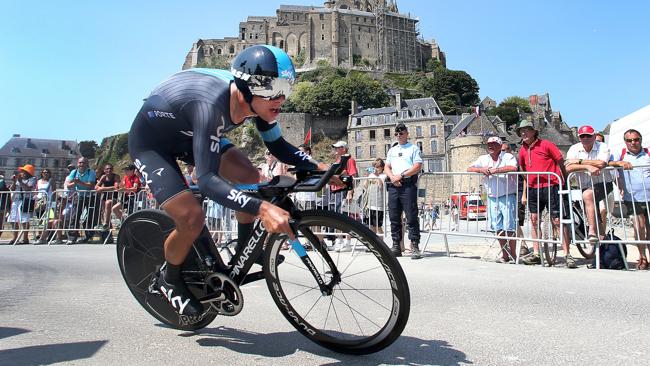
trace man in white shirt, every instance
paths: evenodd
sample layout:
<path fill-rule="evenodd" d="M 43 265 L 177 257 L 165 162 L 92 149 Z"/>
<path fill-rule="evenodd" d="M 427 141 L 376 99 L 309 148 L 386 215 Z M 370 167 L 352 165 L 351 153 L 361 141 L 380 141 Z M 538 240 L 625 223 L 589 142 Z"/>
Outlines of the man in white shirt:
<path fill-rule="evenodd" d="M 512 154 L 501 151 L 502 140 L 495 135 L 487 139 L 487 148 L 488 154 L 481 155 L 466 171 L 481 173 L 485 176 L 484 183 L 486 187 L 488 200 L 488 210 L 491 229 L 495 231 L 498 236 L 507 236 L 514 237 L 517 227 L 517 181 L 515 175 L 502 175 L 505 173 L 517 171 L 517 160 Z M 498 262 L 507 263 L 514 254 L 516 249 L 516 240 L 509 240 L 509 254 L 506 248 L 506 239 L 498 239 L 502 249 L 502 256 Z"/>
<path fill-rule="evenodd" d="M 391 224 L 391 233 L 393 244 L 392 251 L 397 257 L 402 255 L 401 243 L 402 239 L 402 211 L 405 214 L 412 248 L 412 259 L 422 259 L 419 249 L 420 231 L 417 202 L 417 182 L 418 174 L 422 168 L 423 162 L 420 149 L 408 141 L 408 129 L 402 122 L 395 127 L 395 135 L 399 143 L 388 150 L 385 168 L 385 172 L 389 180 L 387 184 L 389 213 Z"/>
<path fill-rule="evenodd" d="M 607 166 L 610 159 L 610 150 L 607 145 L 596 140 L 596 133 L 592 126 L 585 125 L 578 128 L 578 134 L 580 142 L 571 146 L 567 153 L 567 157 L 565 161 L 566 170 L 568 174 L 575 172 L 585 172 L 576 174 L 576 178 L 582 191 L 582 195 L 589 227 L 588 239 L 591 244 L 595 244 L 604 237 L 604 228 L 600 219 L 596 219 L 596 203 L 604 199 L 612 190 L 612 181 L 611 174 L 601 171 Z"/>

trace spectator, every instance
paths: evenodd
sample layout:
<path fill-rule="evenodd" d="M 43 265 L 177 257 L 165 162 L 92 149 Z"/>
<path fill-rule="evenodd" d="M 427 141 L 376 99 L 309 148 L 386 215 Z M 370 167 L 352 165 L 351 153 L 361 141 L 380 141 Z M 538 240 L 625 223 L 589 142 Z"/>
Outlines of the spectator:
<path fill-rule="evenodd" d="M 458 231 L 459 229 L 459 211 L 457 206 L 455 202 L 453 202 L 451 207 L 450 209 L 450 213 L 452 225 L 451 231 Z"/>
<path fill-rule="evenodd" d="M 72 171 L 68 177 L 68 182 L 67 186 L 70 191 L 77 193 L 77 206 L 75 212 L 74 211 L 75 223 L 79 229 L 82 226 L 81 219 L 84 209 L 87 210 L 88 214 L 84 227 L 88 229 L 88 224 L 92 222 L 91 217 L 92 206 L 94 202 L 94 194 L 90 191 L 94 189 L 96 182 L 96 176 L 95 171 L 89 168 L 88 161 L 85 157 L 80 157 L 77 162 L 77 169 L 72 170 Z M 79 234 L 71 231 L 68 240 L 68 244 L 72 244 L 76 243 L 79 237 Z"/>
<path fill-rule="evenodd" d="M 187 185 L 190 189 L 194 191 L 198 191 L 198 187 L 194 171 L 194 166 L 189 164 L 186 164 L 184 177 Z"/>
<path fill-rule="evenodd" d="M 101 225 L 98 225 L 98 229 L 102 231 L 105 236 L 105 232 L 111 229 L 111 215 L 112 209 L 119 199 L 117 190 L 118 191 L 120 183 L 120 176 L 114 172 L 114 168 L 112 164 L 109 163 L 104 166 L 103 172 L 94 189 L 101 194 L 101 204 L 103 216 Z"/>
<path fill-rule="evenodd" d="M 613 212 L 615 203 L 614 188 L 606 197 L 606 198 L 599 202 L 600 219 L 603 227 L 603 232 L 606 232 L 608 221 L 607 223 L 608 213 Z M 619 162 L 615 162 L 614 156 L 610 148 L 610 155 L 608 163 L 608 166 L 617 166 Z M 616 181 L 617 173 L 616 171 L 611 171 L 604 174 L 610 174 L 607 180 L 614 182 Z M 605 142 L 604 135 L 599 131 L 596 135 L 596 141 L 603 143 Z"/>
<path fill-rule="evenodd" d="M 385 166 L 386 174 L 389 180 L 387 185 L 388 195 L 389 216 L 391 223 L 391 233 L 393 244 L 392 250 L 395 256 L 402 256 L 402 213 L 406 214 L 406 219 L 409 232 L 408 236 L 411 242 L 412 252 L 411 259 L 418 259 L 422 258 L 419 248 L 420 234 L 417 200 L 417 184 L 418 174 L 422 168 L 422 159 L 420 149 L 408 141 L 409 133 L 407 128 L 402 122 L 395 127 L 395 135 L 399 144 L 389 149 Z"/>
<path fill-rule="evenodd" d="M 270 153 L 270 151 L 266 150 L 265 155 L 266 162 L 260 165 L 261 171 L 260 182 L 266 182 L 270 181 L 274 177 L 280 175 L 288 175 L 288 166 L 278 160 L 275 156 Z"/>
<path fill-rule="evenodd" d="M 327 209 L 337 212 L 342 213 L 343 201 L 346 200 L 351 201 L 353 197 L 353 190 L 343 191 L 346 187 L 341 181 L 336 182 L 337 178 L 334 178 L 335 183 L 330 184 L 329 187 L 330 192 L 326 203 Z M 337 238 L 334 246 L 336 251 L 339 252 L 351 251 L 352 248 L 349 235 L 345 235 L 344 237 L 339 237 Z M 332 146 L 335 157 L 335 163 L 339 163 L 342 156 L 348 153 L 347 143 L 343 141 L 338 141 Z M 343 170 L 342 175 L 348 175 L 354 177 L 358 177 L 358 172 L 356 162 L 351 156 L 346 164 L 346 168 Z"/>
<path fill-rule="evenodd" d="M 136 173 L 137 171 L 134 164 L 130 164 L 123 168 L 124 174 L 123 180 L 121 186 L 121 190 L 124 192 L 122 201 L 113 206 L 113 212 L 119 221 L 123 219 L 124 211 L 126 211 L 127 215 L 132 213 L 135 209 L 137 204 L 136 197 L 142 186 L 141 180 Z"/>
<path fill-rule="evenodd" d="M 597 203 L 604 199 L 613 190 L 611 176 L 608 172 L 601 171 L 607 166 L 610 156 L 610 151 L 607 145 L 596 140 L 595 131 L 591 126 L 585 125 L 578 128 L 578 134 L 580 142 L 571 146 L 568 151 L 565 163 L 567 173 L 585 171 L 589 173 L 579 173 L 576 175 L 580 187 L 582 191 L 582 197 L 585 208 L 585 212 L 589 228 L 588 237 L 589 242 L 594 245 L 604 237 L 604 226 L 603 228 L 601 217 L 596 218 Z"/>
<path fill-rule="evenodd" d="M 295 200 L 297 205 L 299 209 L 304 210 L 312 209 L 316 209 L 316 199 L 317 197 L 316 192 L 297 192 L 295 195 Z M 305 144 L 299 145 L 299 150 L 310 158 L 312 157 L 312 152 L 311 147 Z"/>
<path fill-rule="evenodd" d="M 514 237 L 516 233 L 517 184 L 515 175 L 498 175 L 505 173 L 518 171 L 516 159 L 512 154 L 500 151 L 503 143 L 499 137 L 494 136 L 487 139 L 487 148 L 488 154 L 481 155 L 466 171 L 480 173 L 485 176 L 485 184 L 487 192 L 490 226 L 499 237 L 506 236 Z M 508 263 L 511 257 L 515 255 L 516 245 L 515 240 L 509 240 L 508 244 L 510 252 L 506 251 L 506 239 L 498 239 L 502 250 L 501 263 Z"/>
<path fill-rule="evenodd" d="M 51 179 L 51 173 L 47 168 L 41 171 L 41 176 L 37 183 L 37 190 L 38 190 L 35 212 L 43 216 L 43 230 L 40 235 L 38 243 L 43 244 L 48 242 L 48 229 L 50 222 L 50 217 L 51 211 L 56 209 L 56 203 L 53 198 L 53 193 L 56 189 L 56 182 Z M 59 240 L 61 234 L 59 230 L 57 233 Z"/>
<path fill-rule="evenodd" d="M 384 183 L 386 180 L 387 176 L 384 171 L 385 167 L 384 159 L 378 158 L 373 163 L 374 170 L 369 174 L 365 184 L 364 190 L 367 197 L 367 211 L 368 223 L 371 229 L 374 232 L 379 235 L 383 235 L 383 224 L 385 213 L 385 188 Z"/>
<path fill-rule="evenodd" d="M 517 204 L 518 208 L 517 215 L 517 228 L 516 235 L 519 241 L 521 240 L 520 256 L 526 256 L 529 252 L 523 233 L 523 227 L 525 223 L 526 207 L 521 201 L 522 196 L 524 188 L 524 181 L 523 176 L 517 174 Z M 501 149 L 501 151 L 513 154 L 511 145 L 507 143 L 503 143 Z M 521 169 L 518 165 L 518 171 L 521 171 Z"/>
<path fill-rule="evenodd" d="M 516 131 L 524 141 L 518 155 L 519 164 L 523 171 L 556 173 L 554 174 L 532 174 L 525 177 L 524 190 L 521 198 L 523 204 L 528 204 L 529 211 L 531 212 L 532 238 L 537 239 L 541 238 L 540 220 L 540 216 L 544 209 L 548 209 L 552 224 L 556 228 L 560 228 L 560 205 L 562 205 L 562 214 L 566 217 L 568 206 L 558 193 L 566 173 L 562 154 L 555 144 L 550 141 L 539 139 L 539 131 L 534 128 L 533 124 L 523 119 Z M 569 234 L 565 225 L 560 235 L 565 256 L 567 268 L 576 268 L 576 262 L 570 254 L 569 243 Z M 541 264 L 539 253 L 539 242 L 533 241 L 534 252 L 532 256 L 524 258 L 523 263 L 528 264 Z"/>
<path fill-rule="evenodd" d="M 28 233 L 29 227 L 29 223 L 34 204 L 32 191 L 34 191 L 36 186 L 37 181 L 35 175 L 35 169 L 33 165 L 28 164 L 18 169 L 18 173 L 12 177 L 12 182 L 9 188 L 13 191 L 11 209 L 8 222 L 14 223 L 13 239 L 10 242 L 10 244 L 18 244 L 18 230 L 22 225 L 23 233 L 23 240 L 19 243 L 24 244 L 29 244 Z"/>
<path fill-rule="evenodd" d="M 11 194 L 9 188 L 6 184 L 5 180 L 4 175 L 0 175 L 0 236 L 2 235 L 2 231 L 4 224 L 4 219 L 7 211 L 9 211 L 11 206 Z"/>
<path fill-rule="evenodd" d="M 648 204 L 650 196 L 650 157 L 647 148 L 642 148 L 642 136 L 640 132 L 634 129 L 629 129 L 624 134 L 624 139 L 626 147 L 621 152 L 619 161 L 614 166 L 622 167 L 629 170 L 619 175 L 620 182 L 619 186 L 623 188 L 623 200 L 628 213 L 633 217 L 635 236 L 638 241 L 650 240 L 650 236 L 648 230 L 650 230 L 650 213 Z M 639 259 L 637 263 L 637 269 L 642 270 L 648 269 L 648 257 L 645 252 L 649 246 L 646 244 L 636 244 L 639 251 Z"/>

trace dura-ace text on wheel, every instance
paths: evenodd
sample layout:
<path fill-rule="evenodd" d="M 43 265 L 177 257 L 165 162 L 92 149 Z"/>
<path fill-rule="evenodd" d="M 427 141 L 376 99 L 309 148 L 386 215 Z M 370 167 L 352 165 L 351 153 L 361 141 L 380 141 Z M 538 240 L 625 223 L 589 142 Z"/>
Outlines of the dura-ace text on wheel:
<path fill-rule="evenodd" d="M 299 256 L 292 253 L 284 253 L 285 259 L 280 265 L 277 259 L 282 247 L 288 240 L 285 235 L 272 235 L 267 243 L 265 275 L 270 292 L 276 304 L 285 317 L 297 330 L 316 343 L 338 352 L 353 354 L 367 354 L 383 349 L 396 340 L 403 330 L 409 317 L 410 301 L 409 288 L 403 271 L 396 259 L 374 233 L 360 223 L 345 216 L 334 212 L 313 210 L 298 212 L 297 227 L 302 245 L 314 248 L 307 253 L 323 283 L 317 284 Z M 354 252 L 327 252 L 324 240 L 333 240 L 335 235 L 342 235 L 349 234 L 355 248 Z"/>

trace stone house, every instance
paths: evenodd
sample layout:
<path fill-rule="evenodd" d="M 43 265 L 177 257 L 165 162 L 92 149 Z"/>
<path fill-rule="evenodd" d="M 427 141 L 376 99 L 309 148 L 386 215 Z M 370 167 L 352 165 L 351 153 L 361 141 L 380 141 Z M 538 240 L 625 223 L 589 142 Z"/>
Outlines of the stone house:
<path fill-rule="evenodd" d="M 67 165 L 70 164 L 76 165 L 76 160 L 81 156 L 78 150 L 78 145 L 76 141 L 64 140 L 41 139 L 22 137 L 18 134 L 14 134 L 0 149 L 0 174 L 4 176 L 6 180 L 10 180 L 12 175 L 15 174 L 18 167 L 30 164 L 35 167 L 37 176 L 40 177 L 40 173 L 42 169 L 47 168 L 52 172 L 51 176 L 57 184 L 57 187 L 61 187 L 67 175 Z"/>

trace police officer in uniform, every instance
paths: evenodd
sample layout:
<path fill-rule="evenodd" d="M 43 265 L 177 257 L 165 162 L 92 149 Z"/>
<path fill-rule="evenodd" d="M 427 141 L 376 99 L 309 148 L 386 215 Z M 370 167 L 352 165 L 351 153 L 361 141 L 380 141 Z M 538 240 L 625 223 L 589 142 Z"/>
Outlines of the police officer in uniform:
<path fill-rule="evenodd" d="M 420 234 L 417 201 L 417 182 L 418 174 L 422 168 L 422 159 L 420 149 L 408 141 L 408 129 L 402 122 L 395 127 L 395 135 L 398 141 L 387 153 L 385 172 L 389 181 L 387 185 L 388 195 L 389 216 L 391 223 L 391 232 L 393 243 L 392 251 L 397 256 L 401 256 L 402 224 L 402 211 L 405 214 L 412 248 L 412 259 L 418 259 L 422 258 L 419 248 Z"/>

